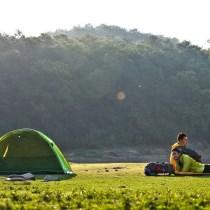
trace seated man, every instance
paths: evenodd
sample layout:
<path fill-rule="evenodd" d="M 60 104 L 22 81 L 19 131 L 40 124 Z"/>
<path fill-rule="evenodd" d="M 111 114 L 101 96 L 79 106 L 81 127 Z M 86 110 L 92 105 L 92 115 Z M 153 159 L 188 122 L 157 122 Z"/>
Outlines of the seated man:
<path fill-rule="evenodd" d="M 201 157 L 198 153 L 191 149 L 186 147 L 186 146 L 188 143 L 188 138 L 186 134 L 184 133 L 178 133 L 177 137 L 177 141 L 176 143 L 172 145 L 171 150 L 171 151 L 176 148 L 177 148 L 181 149 L 183 154 L 187 154 L 188 155 L 198 162 L 203 162 L 201 161 Z M 171 152 L 170 158 L 170 162 L 173 166 L 175 168 L 176 163 L 172 157 L 172 153 Z"/>
<path fill-rule="evenodd" d="M 184 154 L 182 153 L 180 148 L 176 148 L 172 150 L 172 158 L 176 163 L 175 168 L 175 172 L 184 172 L 201 173 L 210 173 L 210 165 L 205 164 L 198 162 L 189 156 L 190 155 Z"/>

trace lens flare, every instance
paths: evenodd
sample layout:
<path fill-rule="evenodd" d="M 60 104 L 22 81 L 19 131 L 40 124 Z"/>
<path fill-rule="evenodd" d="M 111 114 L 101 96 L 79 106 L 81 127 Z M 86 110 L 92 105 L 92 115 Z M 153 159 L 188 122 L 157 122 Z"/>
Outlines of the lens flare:
<path fill-rule="evenodd" d="M 121 101 L 125 100 L 126 96 L 126 95 L 123 91 L 119 91 L 118 93 L 117 91 L 116 98 L 117 100 Z"/>

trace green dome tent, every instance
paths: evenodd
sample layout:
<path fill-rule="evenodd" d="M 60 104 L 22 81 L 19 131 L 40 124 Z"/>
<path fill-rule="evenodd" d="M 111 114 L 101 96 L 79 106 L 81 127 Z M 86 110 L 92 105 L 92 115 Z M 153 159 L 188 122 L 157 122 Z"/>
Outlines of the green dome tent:
<path fill-rule="evenodd" d="M 36 130 L 24 128 L 25 129 L 20 129 L 9 132 L 4 135 L 0 138 L 0 174 L 4 174 L 21 173 L 30 172 L 36 174 L 73 174 L 73 173 L 69 164 L 64 157 L 60 150 L 52 140 L 42 133 Z"/>

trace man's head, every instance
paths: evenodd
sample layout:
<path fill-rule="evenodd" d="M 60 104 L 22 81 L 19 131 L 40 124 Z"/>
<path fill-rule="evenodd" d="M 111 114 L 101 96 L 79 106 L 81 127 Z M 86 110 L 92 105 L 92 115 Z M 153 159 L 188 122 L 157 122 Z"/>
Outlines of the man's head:
<path fill-rule="evenodd" d="M 172 150 L 172 153 L 171 153 L 174 160 L 179 160 L 179 159 L 181 155 L 181 149 L 180 148 L 176 148 Z"/>
<path fill-rule="evenodd" d="M 177 138 L 177 140 L 181 145 L 186 146 L 188 143 L 188 138 L 186 134 L 182 132 L 180 133 L 178 133 Z"/>

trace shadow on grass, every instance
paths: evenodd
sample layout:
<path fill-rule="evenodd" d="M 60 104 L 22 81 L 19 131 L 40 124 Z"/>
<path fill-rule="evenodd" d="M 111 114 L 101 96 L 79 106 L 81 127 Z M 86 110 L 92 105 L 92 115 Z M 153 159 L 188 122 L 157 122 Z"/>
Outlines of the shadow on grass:
<path fill-rule="evenodd" d="M 166 178 L 170 177 L 172 178 L 179 177 L 196 177 L 203 178 L 210 177 L 210 176 L 209 172 L 208 174 L 204 173 L 198 173 L 200 174 L 193 173 L 195 174 L 170 174 L 172 175 L 164 174 L 159 174 L 152 176 L 146 176 L 149 177 L 168 177 Z"/>

